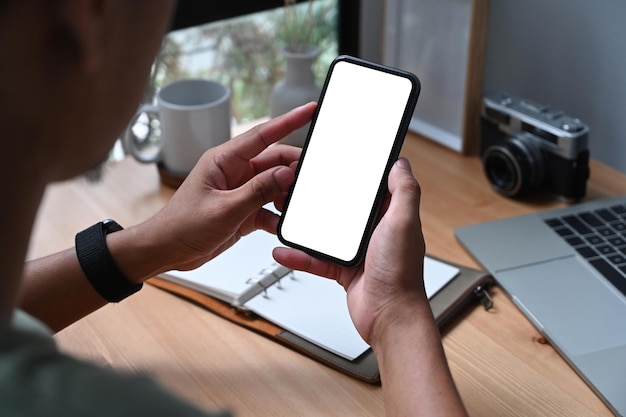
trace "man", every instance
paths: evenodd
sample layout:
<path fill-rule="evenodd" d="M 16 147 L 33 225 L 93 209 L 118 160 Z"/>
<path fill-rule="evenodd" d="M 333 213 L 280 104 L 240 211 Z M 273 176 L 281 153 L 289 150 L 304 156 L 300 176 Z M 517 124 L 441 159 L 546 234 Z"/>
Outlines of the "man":
<path fill-rule="evenodd" d="M 14 416 L 137 415 L 199 416 L 207 414 L 168 394 L 144 378 L 117 375 L 58 353 L 48 330 L 59 330 L 108 302 L 120 300 L 138 290 L 145 279 L 170 269 L 192 269 L 210 260 L 255 228 L 275 233 L 278 217 L 261 207 L 272 200 L 279 209 L 293 180 L 299 150 L 285 145 L 268 146 L 309 121 L 316 106 L 312 103 L 275 119 L 207 152 L 168 204 L 153 217 L 132 228 L 117 231 L 108 224 L 99 224 L 77 234 L 77 247 L 24 265 L 30 233 L 46 184 L 69 178 L 99 164 L 139 104 L 148 73 L 174 6 L 171 0 L 3 0 L 0 4 L 0 134 L 2 188 L 0 258 L 0 415 Z M 450 376 L 436 327 L 421 283 L 413 278 L 422 265 L 424 248 L 419 219 L 419 187 L 405 159 L 396 162 L 389 177 L 389 195 L 386 211 L 374 233 L 363 265 L 353 269 L 340 268 L 292 249 L 276 248 L 273 257 L 284 265 L 336 279 L 347 290 L 349 307 L 355 326 L 377 354 L 388 415 L 464 415 L 463 406 Z"/>

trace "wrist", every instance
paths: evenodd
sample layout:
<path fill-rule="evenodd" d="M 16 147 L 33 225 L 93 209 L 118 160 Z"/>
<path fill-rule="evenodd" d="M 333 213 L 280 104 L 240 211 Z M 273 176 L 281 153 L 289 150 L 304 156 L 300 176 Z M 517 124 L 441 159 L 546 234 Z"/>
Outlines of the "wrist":
<path fill-rule="evenodd" d="M 384 311 L 372 328 L 372 346 L 377 358 L 385 400 L 386 415 L 466 416 L 464 406 L 456 388 L 447 362 L 439 331 L 425 296 L 421 295 L 411 302 L 407 299 L 400 300 Z"/>
<path fill-rule="evenodd" d="M 425 295 L 416 294 L 412 301 L 407 297 L 402 297 L 382 312 L 372 329 L 372 348 L 375 352 L 380 372 L 385 401 L 386 415 L 396 415 L 463 416 L 467 415 L 449 369 L 438 328 Z"/>
<path fill-rule="evenodd" d="M 171 269 L 168 262 L 168 252 L 160 242 L 152 236 L 152 232 L 147 224 L 143 223 L 124 230 L 107 236 L 107 244 L 112 256 L 122 272 L 127 276 L 129 280 L 135 283 L 141 283 L 150 278 Z"/>
<path fill-rule="evenodd" d="M 75 253 L 83 273 L 92 286 L 100 295 L 104 299 L 110 302 L 118 302 L 141 289 L 142 284 L 131 281 L 120 269 L 109 250 L 107 243 L 107 236 L 112 233 L 118 232 L 124 229 L 119 224 L 109 219 L 97 223 L 78 233 L 75 238 Z"/>
<path fill-rule="evenodd" d="M 399 339 L 403 339 L 403 335 L 422 329 L 437 328 L 430 306 L 426 297 L 417 294 L 414 296 L 407 296 L 388 304 L 385 308 L 380 310 L 372 326 L 370 334 L 370 345 L 375 352 L 387 345 L 397 343 Z"/>

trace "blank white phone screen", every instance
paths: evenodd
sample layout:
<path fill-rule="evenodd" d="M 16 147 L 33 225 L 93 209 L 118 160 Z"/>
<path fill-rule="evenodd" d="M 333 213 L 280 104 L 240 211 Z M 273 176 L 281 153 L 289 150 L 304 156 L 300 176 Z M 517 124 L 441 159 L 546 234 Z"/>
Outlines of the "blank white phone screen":
<path fill-rule="evenodd" d="M 412 89 L 411 80 L 401 76 L 338 60 L 334 66 L 317 117 L 287 208 L 282 218 L 281 235 L 285 240 L 347 262 L 353 261 L 357 254 L 380 186 L 386 169 Z"/>

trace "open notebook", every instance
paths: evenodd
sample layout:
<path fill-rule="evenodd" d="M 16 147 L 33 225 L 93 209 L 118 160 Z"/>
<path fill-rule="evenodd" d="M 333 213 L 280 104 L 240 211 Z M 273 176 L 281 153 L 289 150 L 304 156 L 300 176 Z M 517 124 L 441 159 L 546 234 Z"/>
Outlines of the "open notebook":
<path fill-rule="evenodd" d="M 299 271 L 292 271 L 274 262 L 271 253 L 273 248 L 281 245 L 276 236 L 262 231 L 256 231 L 244 237 L 221 255 L 192 271 L 171 271 L 159 277 L 186 286 L 229 303 L 233 306 L 251 311 L 307 340 L 349 360 L 353 360 L 365 352 L 369 347 L 356 331 L 348 313 L 345 290 L 334 281 Z M 459 269 L 428 257 L 425 264 L 426 286 L 428 297 L 432 296 L 459 273 Z"/>
<path fill-rule="evenodd" d="M 243 238 L 222 254 L 204 265 L 192 271 L 171 271 L 161 275 L 150 283 L 198 302 L 216 311 L 207 302 L 211 298 L 223 301 L 241 316 L 245 316 L 247 312 L 252 312 L 285 331 L 277 338 L 284 339 L 287 335 L 289 345 L 295 344 L 306 353 L 346 372 L 346 368 L 354 368 L 354 372 L 362 372 L 361 362 L 369 362 L 369 368 L 374 368 L 374 376 L 355 375 L 365 380 L 377 380 L 376 361 L 362 358 L 372 351 L 357 332 L 350 318 L 347 307 L 345 290 L 334 281 L 299 271 L 292 271 L 274 262 L 271 253 L 273 248 L 281 244 L 274 235 L 261 231 L 256 231 Z M 427 257 L 425 261 L 425 288 L 432 305 L 433 298 L 461 275 L 467 275 L 467 269 Z M 448 311 L 464 295 L 470 294 L 480 282 L 475 275 L 461 290 L 441 301 L 445 306 L 439 309 Z M 209 296 L 199 300 L 199 294 Z M 439 318 L 435 308 L 435 316 Z"/>

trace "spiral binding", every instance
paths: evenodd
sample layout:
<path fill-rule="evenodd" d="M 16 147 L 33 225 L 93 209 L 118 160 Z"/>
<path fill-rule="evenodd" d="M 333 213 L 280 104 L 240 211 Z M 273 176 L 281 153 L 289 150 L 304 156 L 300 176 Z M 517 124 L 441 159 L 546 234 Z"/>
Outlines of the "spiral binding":
<path fill-rule="evenodd" d="M 249 300 L 260 293 L 262 293 L 264 298 L 269 298 L 268 289 L 270 286 L 274 285 L 279 289 L 283 289 L 281 281 L 285 276 L 289 276 L 292 281 L 296 279 L 293 273 L 293 271 L 281 265 L 274 263 L 271 267 L 265 268 L 258 273 L 256 277 L 251 277 L 246 280 L 246 284 L 254 284 L 251 288 L 243 293 L 233 304 L 236 307 L 242 307 Z"/>

